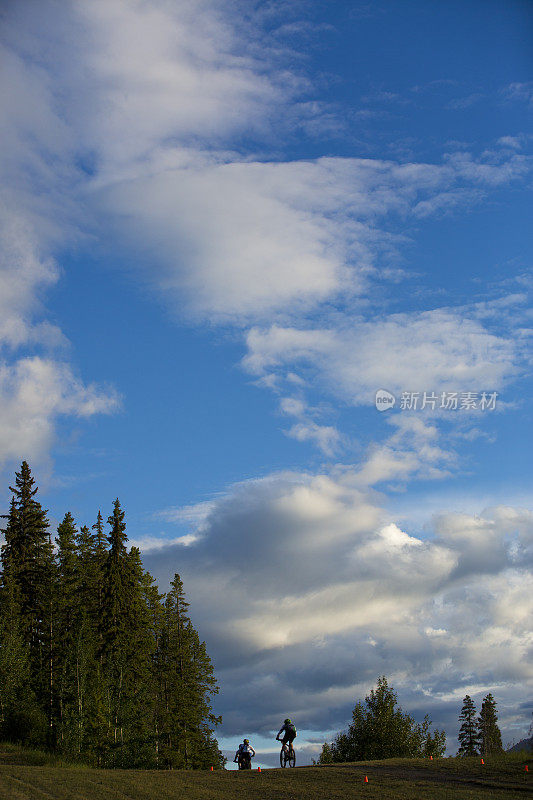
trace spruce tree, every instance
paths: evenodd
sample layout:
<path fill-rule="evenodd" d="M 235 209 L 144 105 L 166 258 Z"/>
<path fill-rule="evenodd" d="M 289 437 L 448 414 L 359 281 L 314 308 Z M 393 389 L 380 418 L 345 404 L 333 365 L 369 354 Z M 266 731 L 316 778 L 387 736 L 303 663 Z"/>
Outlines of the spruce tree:
<path fill-rule="evenodd" d="M 13 494 L 8 526 L 5 531 L 6 542 L 2 549 L 3 568 L 10 571 L 13 579 L 18 586 L 23 632 L 25 638 L 31 647 L 34 665 L 46 658 L 42 648 L 48 634 L 43 628 L 48 615 L 52 554 L 51 544 L 48 532 L 49 524 L 44 510 L 35 498 L 38 488 L 34 486 L 34 481 L 28 464 L 24 461 L 21 466 L 21 471 L 16 474 L 16 486 L 9 489 Z"/>
<path fill-rule="evenodd" d="M 104 533 L 103 518 L 99 509 L 96 522 L 92 527 L 95 532 L 92 539 L 92 548 L 91 553 L 93 568 L 93 573 L 95 584 L 95 592 L 98 602 L 99 614 L 103 606 L 104 578 L 104 572 L 107 559 L 107 545 L 108 541 Z"/>
<path fill-rule="evenodd" d="M 55 655 L 57 680 L 55 690 L 58 706 L 58 745 L 63 752 L 70 753 L 79 752 L 79 732 L 78 675 L 76 670 L 78 641 L 82 620 L 82 609 L 79 592 L 80 577 L 76 542 L 77 531 L 72 514 L 68 511 L 58 528 L 56 540 L 57 548 L 57 574 L 55 608 Z"/>
<path fill-rule="evenodd" d="M 124 519 L 125 515 L 117 498 L 114 503 L 113 514 L 107 519 L 111 529 L 108 537 L 109 547 L 104 567 L 101 625 L 102 633 L 102 648 L 108 660 L 123 652 L 127 646 L 128 632 L 125 626 L 125 620 L 128 614 L 128 601 L 129 565 L 126 546 L 127 536 L 125 532 L 126 526 Z"/>
<path fill-rule="evenodd" d="M 134 547 L 129 554 L 126 548 L 127 537 L 123 511 L 117 498 L 114 505 L 114 510 L 108 521 L 111 527 L 108 539 L 110 546 L 105 563 L 103 586 L 103 603 L 101 617 L 102 665 L 108 692 L 108 702 L 111 715 L 109 722 L 113 730 L 113 753 L 110 757 L 114 766 L 132 765 L 145 766 L 148 748 L 154 758 L 154 748 L 148 742 L 147 720 L 151 715 L 147 689 L 150 679 L 151 653 L 151 640 L 148 627 L 149 615 L 143 600 L 143 574 L 138 550 Z"/>
<path fill-rule="evenodd" d="M 20 634 L 28 649 L 32 693 L 39 699 L 42 711 L 48 716 L 47 742 L 50 747 L 53 743 L 53 638 L 53 585 L 54 563 L 47 514 L 35 497 L 38 490 L 28 464 L 24 461 L 19 472 L 15 473 L 15 487 L 10 487 L 13 496 L 5 534 L 5 544 L 2 549 L 3 570 L 9 573 L 18 602 L 20 627 Z"/>
<path fill-rule="evenodd" d="M 496 702 L 490 692 L 483 700 L 480 715 L 478 719 L 478 731 L 481 754 L 487 756 L 503 752 L 501 734 L 497 722 Z"/>
<path fill-rule="evenodd" d="M 43 711 L 39 706 L 32 687 L 28 651 L 20 630 L 20 611 L 17 588 L 10 576 L 9 572 L 2 573 L 2 584 L 0 594 L 0 737 L 9 741 L 21 742 L 25 744 L 41 744 L 45 741 L 47 732 L 47 719 Z"/>
<path fill-rule="evenodd" d="M 98 766 L 203 768 L 225 764 L 213 732 L 220 720 L 212 712 L 212 699 L 217 691 L 213 668 L 205 646 L 191 622 L 181 579 L 177 574 L 167 595 L 160 595 L 153 578 L 143 568 L 138 548 L 128 551 L 124 514 L 117 499 L 108 522 L 111 527 L 106 538 L 100 511 L 92 530 L 83 525 L 78 532 L 72 515 L 67 512 L 57 530 L 57 552 L 54 558 L 46 515 L 35 497 L 37 490 L 26 461 L 17 477 L 5 530 L 0 588 L 0 737 L 83 757 Z"/>
<path fill-rule="evenodd" d="M 103 649 L 102 631 L 100 623 L 103 606 L 104 580 L 104 574 L 107 557 L 107 540 L 103 526 L 103 519 L 100 511 L 98 511 L 97 520 L 90 530 L 87 526 L 82 526 L 77 537 L 77 542 L 79 573 L 79 586 L 80 602 L 88 617 L 98 643 L 99 652 L 102 653 Z"/>
<path fill-rule="evenodd" d="M 476 720 L 476 711 L 474 702 L 467 694 L 463 701 L 463 706 L 459 718 L 461 724 L 458 736 L 460 744 L 458 755 L 463 756 L 473 756 L 478 755 L 478 749 L 479 739 Z"/>
<path fill-rule="evenodd" d="M 212 764 L 223 765 L 224 761 L 213 734 L 214 728 L 222 721 L 212 713 L 212 697 L 218 692 L 213 667 L 206 650 L 205 643 L 201 642 L 188 615 L 189 604 L 186 600 L 181 577 L 176 573 L 165 601 L 165 621 L 160 651 L 162 688 L 161 717 L 161 755 L 163 763 L 169 767 L 202 768 Z"/>
<path fill-rule="evenodd" d="M 156 753 L 154 745 L 154 734 L 155 680 L 153 673 L 153 656 L 155 648 L 155 641 L 150 629 L 150 615 L 146 600 L 146 586 L 153 579 L 143 571 L 139 549 L 133 546 L 128 554 L 130 584 L 127 588 L 128 594 L 128 611 L 129 649 L 127 655 L 127 667 L 124 677 L 124 692 L 123 715 L 124 725 L 127 729 L 128 745 L 121 757 L 129 766 L 146 767 L 154 767 L 156 762 Z"/>

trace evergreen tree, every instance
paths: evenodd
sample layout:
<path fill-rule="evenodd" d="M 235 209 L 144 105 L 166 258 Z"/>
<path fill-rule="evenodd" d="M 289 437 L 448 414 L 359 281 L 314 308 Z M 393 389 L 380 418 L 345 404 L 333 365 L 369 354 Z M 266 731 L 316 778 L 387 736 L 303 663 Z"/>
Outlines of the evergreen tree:
<path fill-rule="evenodd" d="M 213 764 L 223 765 L 224 761 L 213 735 L 214 728 L 221 720 L 212 714 L 212 697 L 218 691 L 212 665 L 203 642 L 199 638 L 188 616 L 188 606 L 180 576 L 176 573 L 165 601 L 165 620 L 161 646 L 162 707 L 160 728 L 162 741 L 161 752 L 162 760 L 168 767 L 201 768 Z"/>
<path fill-rule="evenodd" d="M 99 614 L 103 607 L 104 579 L 104 572 L 108 554 L 107 549 L 107 539 L 104 532 L 103 524 L 103 517 L 99 509 L 96 522 L 92 527 L 95 532 L 92 539 L 92 544 L 91 555 L 93 567 L 93 574 L 95 593 L 98 603 Z"/>
<path fill-rule="evenodd" d="M 491 755 L 503 752 L 501 734 L 497 722 L 496 702 L 490 692 L 483 700 L 480 715 L 478 719 L 478 731 L 480 751 L 483 756 Z"/>
<path fill-rule="evenodd" d="M 110 546 L 105 565 L 103 584 L 103 603 L 101 617 L 102 662 L 108 693 L 108 704 L 111 716 L 109 721 L 113 731 L 113 752 L 110 756 L 113 766 L 147 766 L 148 749 L 154 759 L 155 750 L 149 742 L 147 722 L 151 715 L 150 704 L 147 688 L 150 682 L 151 650 L 152 641 L 149 630 L 149 616 L 143 600 L 143 574 L 139 551 L 134 547 L 129 554 L 126 548 L 127 537 L 123 511 L 117 498 L 113 513 L 108 519 L 111 529 L 108 539 Z"/>
<path fill-rule="evenodd" d="M 478 755 L 478 733 L 476 719 L 475 720 L 476 713 L 475 704 L 468 694 L 463 701 L 463 706 L 459 718 L 461 724 L 458 737 L 460 744 L 458 755 L 463 756 L 473 756 Z"/>
<path fill-rule="evenodd" d="M 125 625 L 125 621 L 128 615 L 128 585 L 130 581 L 128 556 L 126 546 L 127 536 L 125 532 L 126 526 L 124 519 L 125 515 L 117 498 L 114 503 L 113 513 L 108 519 L 108 523 L 111 527 L 111 531 L 108 537 L 109 547 L 104 568 L 101 625 L 103 651 L 109 661 L 123 653 L 126 649 L 129 635 Z"/>
<path fill-rule="evenodd" d="M 45 623 L 48 614 L 50 586 L 52 551 L 48 530 L 49 524 L 44 510 L 35 498 L 38 488 L 34 486 L 34 481 L 28 463 L 23 461 L 20 472 L 16 474 L 16 486 L 9 489 L 13 494 L 8 526 L 5 530 L 5 544 L 2 549 L 3 570 L 8 570 L 18 587 L 22 627 L 25 640 L 30 644 L 34 664 L 47 659 L 43 651 L 43 642 L 48 638 Z"/>
<path fill-rule="evenodd" d="M 15 487 L 10 487 L 13 497 L 5 534 L 5 544 L 2 548 L 2 562 L 4 572 L 9 574 L 17 600 L 19 612 L 19 631 L 23 641 L 27 645 L 32 692 L 39 700 L 42 711 L 48 716 L 48 729 L 47 740 L 49 745 L 53 744 L 52 726 L 53 722 L 53 664 L 52 645 L 53 627 L 52 616 L 54 563 L 52 545 L 48 530 L 49 526 L 45 511 L 35 497 L 38 490 L 28 465 L 24 460 L 20 472 L 15 473 Z"/>
<path fill-rule="evenodd" d="M 27 744 L 40 744 L 45 740 L 47 732 L 46 717 L 36 700 L 31 684 L 28 648 L 23 639 L 20 629 L 20 611 L 17 595 L 17 588 L 7 571 L 2 574 L 2 585 L 0 595 L 0 735 L 2 739 Z"/>
<path fill-rule="evenodd" d="M 202 768 L 225 764 L 213 732 L 220 720 L 212 712 L 212 698 L 218 692 L 211 660 L 191 621 L 181 579 L 176 575 L 167 595 L 160 595 L 153 578 L 143 568 L 139 551 L 133 547 L 128 553 L 124 514 L 117 499 L 108 521 L 111 530 L 106 538 L 100 511 L 93 527 L 82 526 L 78 532 L 72 515 L 67 512 L 57 530 L 57 552 L 54 558 L 46 514 L 35 497 L 37 491 L 28 466 L 24 461 L 16 483 L 5 529 L 0 590 L 0 737 L 83 757 L 98 766 Z"/>
<path fill-rule="evenodd" d="M 144 572 L 138 548 L 132 547 L 128 555 L 129 573 L 130 582 L 127 587 L 128 597 L 128 614 L 129 648 L 127 652 L 127 668 L 124 673 L 123 707 L 122 718 L 124 727 L 127 731 L 128 743 L 119 757 L 129 766 L 146 767 L 154 767 L 156 763 L 156 753 L 154 745 L 154 723 L 155 685 L 153 673 L 153 658 L 155 643 L 150 630 L 150 616 L 146 601 L 145 590 L 147 581 L 154 580 Z"/>
<path fill-rule="evenodd" d="M 86 526 L 81 527 L 77 539 L 80 602 L 89 620 L 91 627 L 98 642 L 98 649 L 101 654 L 103 649 L 101 618 L 103 607 L 104 575 L 107 558 L 107 539 L 104 532 L 102 515 L 99 510 L 96 523 L 90 529 Z"/>
<path fill-rule="evenodd" d="M 355 705 L 352 715 L 352 722 L 347 731 L 339 734 L 330 746 L 324 747 L 318 763 L 341 762 L 398 757 L 439 756 L 445 752 L 445 732 L 436 730 L 432 735 L 430 731 L 431 723 L 427 715 L 421 724 L 415 722 L 411 716 L 403 713 L 401 708 L 396 708 L 397 696 L 392 687 L 389 687 L 386 677 L 382 676 L 378 680 L 377 688 L 371 690 L 364 703 L 360 701 Z"/>
<path fill-rule="evenodd" d="M 58 528 L 56 540 L 57 548 L 57 577 L 55 607 L 55 659 L 57 666 L 55 671 L 57 678 L 55 691 L 58 705 L 58 745 L 62 751 L 70 754 L 79 752 L 79 737 L 80 725 L 79 718 L 77 660 L 78 641 L 83 615 L 79 592 L 79 569 L 76 540 L 77 530 L 72 515 L 68 511 Z"/>

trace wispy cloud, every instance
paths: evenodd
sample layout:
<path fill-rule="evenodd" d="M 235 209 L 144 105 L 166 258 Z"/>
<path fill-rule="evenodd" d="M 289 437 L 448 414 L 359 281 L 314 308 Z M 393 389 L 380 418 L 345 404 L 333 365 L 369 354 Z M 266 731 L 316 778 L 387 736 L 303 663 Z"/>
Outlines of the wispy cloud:
<path fill-rule="evenodd" d="M 533 81 L 528 82 L 514 82 L 510 84 L 503 90 L 503 94 L 506 99 L 516 101 L 520 101 L 524 102 L 529 106 L 533 105 Z"/>
<path fill-rule="evenodd" d="M 493 333 L 477 318 L 476 309 L 443 308 L 425 312 L 392 315 L 367 322 L 357 318 L 346 328 L 298 328 L 275 326 L 265 329 L 253 328 L 247 336 L 248 353 L 243 361 L 244 368 L 257 375 L 289 369 L 312 375 L 332 394 L 353 405 L 373 403 L 376 389 L 389 387 L 392 392 L 434 390 L 467 391 L 471 386 L 499 389 L 518 372 L 527 354 L 519 340 Z"/>
<path fill-rule="evenodd" d="M 452 110 L 463 110 L 471 107 L 478 103 L 483 99 L 484 95 L 480 93 L 472 93 L 462 97 L 455 98 L 451 100 L 447 103 L 446 108 Z"/>

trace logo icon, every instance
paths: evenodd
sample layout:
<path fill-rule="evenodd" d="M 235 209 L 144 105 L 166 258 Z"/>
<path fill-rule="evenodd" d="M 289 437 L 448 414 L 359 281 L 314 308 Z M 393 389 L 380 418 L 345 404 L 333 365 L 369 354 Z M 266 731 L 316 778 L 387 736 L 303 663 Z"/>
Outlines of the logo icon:
<path fill-rule="evenodd" d="M 385 411 L 394 407 L 396 400 L 395 396 L 391 393 L 383 389 L 381 389 L 376 392 L 375 399 L 375 404 L 378 411 Z"/>

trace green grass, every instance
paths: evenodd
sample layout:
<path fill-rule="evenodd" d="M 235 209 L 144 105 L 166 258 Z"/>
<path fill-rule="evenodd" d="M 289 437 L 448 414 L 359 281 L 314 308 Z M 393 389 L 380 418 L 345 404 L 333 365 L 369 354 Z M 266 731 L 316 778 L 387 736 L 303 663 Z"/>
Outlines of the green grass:
<path fill-rule="evenodd" d="M 523 772 L 528 756 L 517 754 L 486 760 L 485 766 L 480 765 L 480 759 L 446 759 L 435 761 L 399 759 L 327 766 L 257 771 L 182 771 L 98 770 L 76 765 L 63 765 L 44 754 L 2 744 L 0 748 L 0 800 L 219 800 L 347 800 L 363 798 L 370 800 L 509 800 L 533 797 L 531 774 Z M 364 784 L 365 774 L 370 783 Z"/>

